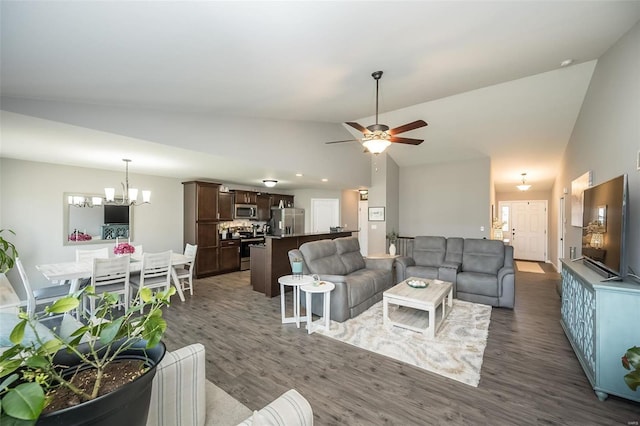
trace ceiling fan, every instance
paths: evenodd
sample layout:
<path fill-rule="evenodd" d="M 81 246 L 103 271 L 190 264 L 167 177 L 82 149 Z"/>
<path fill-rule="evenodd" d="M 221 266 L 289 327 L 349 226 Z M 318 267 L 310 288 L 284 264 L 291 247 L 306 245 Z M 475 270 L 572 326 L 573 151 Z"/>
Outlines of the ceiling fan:
<path fill-rule="evenodd" d="M 366 151 L 376 154 L 383 152 L 391 143 L 398 143 L 415 145 L 419 145 L 424 140 L 395 136 L 401 133 L 427 126 L 425 121 L 419 120 L 391 129 L 386 125 L 378 123 L 378 103 L 379 81 L 384 71 L 377 71 L 372 73 L 372 76 L 376 82 L 376 123 L 372 125 L 365 127 L 355 122 L 348 122 L 344 123 L 363 133 L 363 137 L 361 141 Z M 330 144 L 356 141 L 361 142 L 357 139 L 351 139 L 338 141 L 326 142 L 326 144 Z"/>

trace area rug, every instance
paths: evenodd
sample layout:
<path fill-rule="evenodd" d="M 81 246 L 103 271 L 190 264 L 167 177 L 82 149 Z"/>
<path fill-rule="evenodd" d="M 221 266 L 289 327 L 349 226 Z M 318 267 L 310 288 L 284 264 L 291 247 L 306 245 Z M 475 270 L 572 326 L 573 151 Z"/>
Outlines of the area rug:
<path fill-rule="evenodd" d="M 237 425 L 252 415 L 252 411 L 223 390 L 208 380 L 206 382 L 206 399 L 207 413 L 205 426 L 228 426 Z"/>
<path fill-rule="evenodd" d="M 492 307 L 454 299 L 452 310 L 433 339 L 423 334 L 393 326 L 390 330 L 383 326 L 382 309 L 382 300 L 360 315 L 341 323 L 331 321 L 330 332 L 320 328 L 317 332 L 340 341 L 401 361 L 472 386 L 477 387 L 480 380 L 480 372 L 487 340 Z M 397 309 L 391 305 L 389 309 Z M 426 313 L 418 313 L 426 317 Z"/>
<path fill-rule="evenodd" d="M 514 263 L 516 263 L 518 271 L 523 272 L 537 273 L 544 274 L 543 270 L 538 263 L 526 261 L 517 261 Z"/>

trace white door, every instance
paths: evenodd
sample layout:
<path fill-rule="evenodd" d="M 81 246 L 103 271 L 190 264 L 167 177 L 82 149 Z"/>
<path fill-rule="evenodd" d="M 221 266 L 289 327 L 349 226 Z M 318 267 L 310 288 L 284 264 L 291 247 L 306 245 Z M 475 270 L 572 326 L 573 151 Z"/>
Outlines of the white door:
<path fill-rule="evenodd" d="M 311 199 L 311 232 L 329 232 L 331 227 L 336 227 L 340 226 L 340 212 L 339 199 Z"/>
<path fill-rule="evenodd" d="M 546 261 L 547 233 L 547 200 L 533 200 L 531 201 L 512 201 L 508 203 L 511 205 L 511 221 L 510 225 L 511 237 L 511 243 L 514 248 L 514 258 L 518 259 L 536 261 Z"/>
<path fill-rule="evenodd" d="M 361 253 L 364 257 L 368 255 L 368 201 L 359 201 L 358 224 L 359 232 L 358 236 Z"/>

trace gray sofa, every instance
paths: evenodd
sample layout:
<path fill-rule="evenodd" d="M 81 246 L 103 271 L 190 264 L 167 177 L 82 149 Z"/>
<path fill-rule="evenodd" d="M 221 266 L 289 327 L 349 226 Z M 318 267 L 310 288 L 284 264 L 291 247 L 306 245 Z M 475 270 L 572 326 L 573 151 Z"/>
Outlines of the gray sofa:
<path fill-rule="evenodd" d="M 513 247 L 504 245 L 502 241 L 482 239 L 447 238 L 436 236 L 417 236 L 409 247 L 409 256 L 396 258 L 396 281 L 399 282 L 410 277 L 439 279 L 453 283 L 454 297 L 463 300 L 501 307 L 513 308 L 515 300 L 515 274 L 513 262 Z"/>
<path fill-rule="evenodd" d="M 393 268 L 393 259 L 365 259 L 360 252 L 359 243 L 357 237 L 345 237 L 332 240 L 322 240 L 310 242 L 301 245 L 299 249 L 290 250 L 288 254 L 290 262 L 296 259 L 303 259 L 303 274 L 318 274 L 320 279 L 332 282 L 336 287 L 331 294 L 331 319 L 340 322 L 356 316 L 363 312 L 382 299 L 382 293 L 394 285 Z M 317 315 L 322 315 L 322 297 L 314 297 L 312 301 L 312 312 Z M 302 305 L 305 306 L 305 298 L 301 298 Z"/>

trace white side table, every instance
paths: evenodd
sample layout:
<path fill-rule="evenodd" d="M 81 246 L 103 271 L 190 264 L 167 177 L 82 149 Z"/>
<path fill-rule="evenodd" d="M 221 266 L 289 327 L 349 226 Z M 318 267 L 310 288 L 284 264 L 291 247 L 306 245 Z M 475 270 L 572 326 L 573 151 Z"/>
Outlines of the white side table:
<path fill-rule="evenodd" d="M 306 318 L 308 334 L 313 333 L 317 327 L 314 328 L 312 320 L 312 311 L 311 307 L 312 299 L 312 294 L 316 293 L 319 294 L 323 294 L 323 311 L 324 329 L 329 332 L 330 326 L 330 297 L 331 291 L 335 289 L 335 284 L 327 281 L 320 281 L 320 285 L 309 284 L 303 285 L 300 289 L 306 293 L 306 306 L 307 318 Z"/>
<path fill-rule="evenodd" d="M 285 324 L 295 322 L 298 328 L 300 327 L 300 322 L 305 320 L 300 318 L 300 287 L 308 284 L 312 284 L 314 280 L 311 276 L 307 275 L 298 276 L 289 275 L 278 278 L 278 281 L 280 285 L 281 305 L 281 309 L 282 323 Z M 289 286 L 293 287 L 293 317 L 286 317 L 285 310 L 285 295 L 284 286 Z"/>

